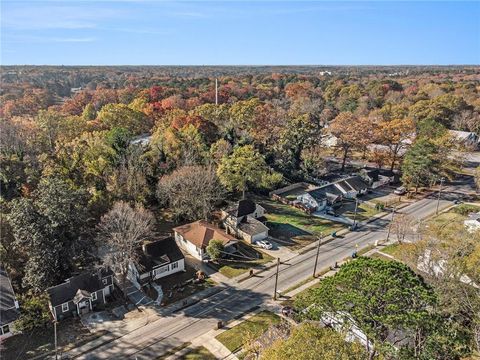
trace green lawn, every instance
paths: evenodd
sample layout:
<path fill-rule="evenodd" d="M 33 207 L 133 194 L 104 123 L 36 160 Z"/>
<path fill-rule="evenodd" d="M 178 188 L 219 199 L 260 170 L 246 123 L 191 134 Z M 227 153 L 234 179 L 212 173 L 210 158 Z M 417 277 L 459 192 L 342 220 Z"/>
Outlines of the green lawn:
<path fill-rule="evenodd" d="M 218 271 L 225 276 L 231 278 L 241 275 L 247 272 L 252 268 L 256 269 L 261 268 L 267 263 L 273 260 L 273 257 L 255 248 L 244 242 L 240 242 L 238 245 L 240 251 L 237 262 L 236 257 L 229 259 L 223 259 L 210 263 L 210 266 L 214 267 Z M 247 260 L 247 258 L 252 258 L 252 260 Z"/>
<path fill-rule="evenodd" d="M 312 216 L 292 206 L 283 204 L 266 198 L 260 198 L 256 200 L 266 209 L 267 226 L 270 228 L 269 234 L 273 237 L 279 239 L 282 243 L 282 245 L 287 246 L 292 249 L 298 249 L 316 240 L 316 237 L 322 234 L 325 236 L 333 232 L 342 229 L 344 225 Z"/>
<path fill-rule="evenodd" d="M 194 348 L 192 350 L 188 352 L 184 355 L 179 357 L 178 359 L 181 360 L 216 360 L 216 358 L 209 350 L 202 346 Z"/>
<path fill-rule="evenodd" d="M 358 205 L 356 221 L 363 221 L 367 220 L 382 211 L 377 210 L 373 207 L 363 203 Z M 349 218 L 353 220 L 355 211 L 355 203 L 346 203 L 339 209 L 338 214 Z"/>
<path fill-rule="evenodd" d="M 380 249 L 381 252 L 388 254 L 395 257 L 399 252 L 400 245 L 399 243 L 395 243 L 385 246 L 385 247 Z"/>
<path fill-rule="evenodd" d="M 228 330 L 217 335 L 216 339 L 229 349 L 231 352 L 235 352 L 243 346 L 246 335 L 250 334 L 254 337 L 259 337 L 266 331 L 271 324 L 278 324 L 281 320 L 279 316 L 268 311 L 262 311 L 257 314 L 244 321 Z"/>

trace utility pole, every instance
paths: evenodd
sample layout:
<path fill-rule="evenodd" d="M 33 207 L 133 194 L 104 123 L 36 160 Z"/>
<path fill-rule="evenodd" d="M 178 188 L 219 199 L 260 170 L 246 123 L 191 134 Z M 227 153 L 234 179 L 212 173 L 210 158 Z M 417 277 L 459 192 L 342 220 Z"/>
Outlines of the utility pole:
<path fill-rule="evenodd" d="M 275 285 L 274 289 L 273 300 L 276 300 L 277 295 L 277 291 L 278 277 L 279 272 L 280 258 L 277 258 L 277 267 L 275 281 Z"/>
<path fill-rule="evenodd" d="M 394 219 L 394 216 L 396 207 L 395 205 L 392 209 L 392 213 L 391 220 L 389 224 L 387 236 L 386 242 L 390 241 L 389 240 L 390 235 L 391 231 L 391 227 Z"/>
<path fill-rule="evenodd" d="M 315 264 L 314 263 L 313 277 L 315 278 L 316 271 L 317 267 L 319 254 L 321 242 L 321 239 L 322 235 L 320 235 L 320 237 L 318 239 L 318 243 L 316 255 Z"/>
<path fill-rule="evenodd" d="M 356 226 L 356 220 L 358 205 L 358 198 L 355 198 L 355 208 L 353 221 L 352 230 L 355 230 Z"/>
<path fill-rule="evenodd" d="M 218 80 L 216 77 L 215 82 L 215 105 L 218 105 Z"/>
<path fill-rule="evenodd" d="M 58 360 L 58 356 L 57 339 L 57 322 L 55 318 L 54 321 L 54 337 L 55 353 L 55 360 Z"/>
<path fill-rule="evenodd" d="M 438 195 L 436 210 L 436 215 L 438 215 L 439 209 L 439 204 L 441 196 L 442 188 L 444 180 L 444 178 L 443 176 L 440 180 L 440 187 Z"/>

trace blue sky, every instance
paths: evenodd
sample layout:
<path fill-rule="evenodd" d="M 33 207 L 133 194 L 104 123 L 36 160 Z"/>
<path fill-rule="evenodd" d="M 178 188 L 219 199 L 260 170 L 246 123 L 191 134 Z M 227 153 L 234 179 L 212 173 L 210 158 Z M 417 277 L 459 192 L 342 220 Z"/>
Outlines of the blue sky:
<path fill-rule="evenodd" d="M 334 65 L 359 64 L 480 64 L 480 2 L 393 2 L 253 1 L 150 1 L 146 0 L 96 1 L 41 1 L 1 0 L 1 64 L 115 65 L 120 64 L 184 65 L 307 64 Z"/>

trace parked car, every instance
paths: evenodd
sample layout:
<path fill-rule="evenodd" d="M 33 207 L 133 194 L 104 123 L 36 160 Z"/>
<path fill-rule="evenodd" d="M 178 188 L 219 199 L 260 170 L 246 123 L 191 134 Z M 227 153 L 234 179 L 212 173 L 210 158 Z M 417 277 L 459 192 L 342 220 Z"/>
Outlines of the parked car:
<path fill-rule="evenodd" d="M 403 187 L 399 187 L 394 190 L 394 194 L 399 195 L 403 195 L 407 192 L 406 188 L 402 186 Z"/>
<path fill-rule="evenodd" d="M 262 248 L 269 250 L 273 248 L 273 245 L 269 242 L 265 240 L 258 240 L 260 241 L 256 241 L 256 245 Z"/>

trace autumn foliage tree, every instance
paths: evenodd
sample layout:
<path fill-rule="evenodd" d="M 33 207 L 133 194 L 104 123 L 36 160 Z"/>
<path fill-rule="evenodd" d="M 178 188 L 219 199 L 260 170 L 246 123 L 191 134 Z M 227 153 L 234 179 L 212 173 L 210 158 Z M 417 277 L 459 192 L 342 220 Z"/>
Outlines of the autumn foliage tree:
<path fill-rule="evenodd" d="M 341 153 L 342 159 L 342 172 L 345 168 L 346 161 L 351 151 L 356 148 L 361 146 L 365 142 L 365 137 L 364 133 L 357 123 L 359 118 L 350 112 L 342 112 L 330 123 L 328 129 L 329 133 L 337 138 L 336 146 Z"/>

